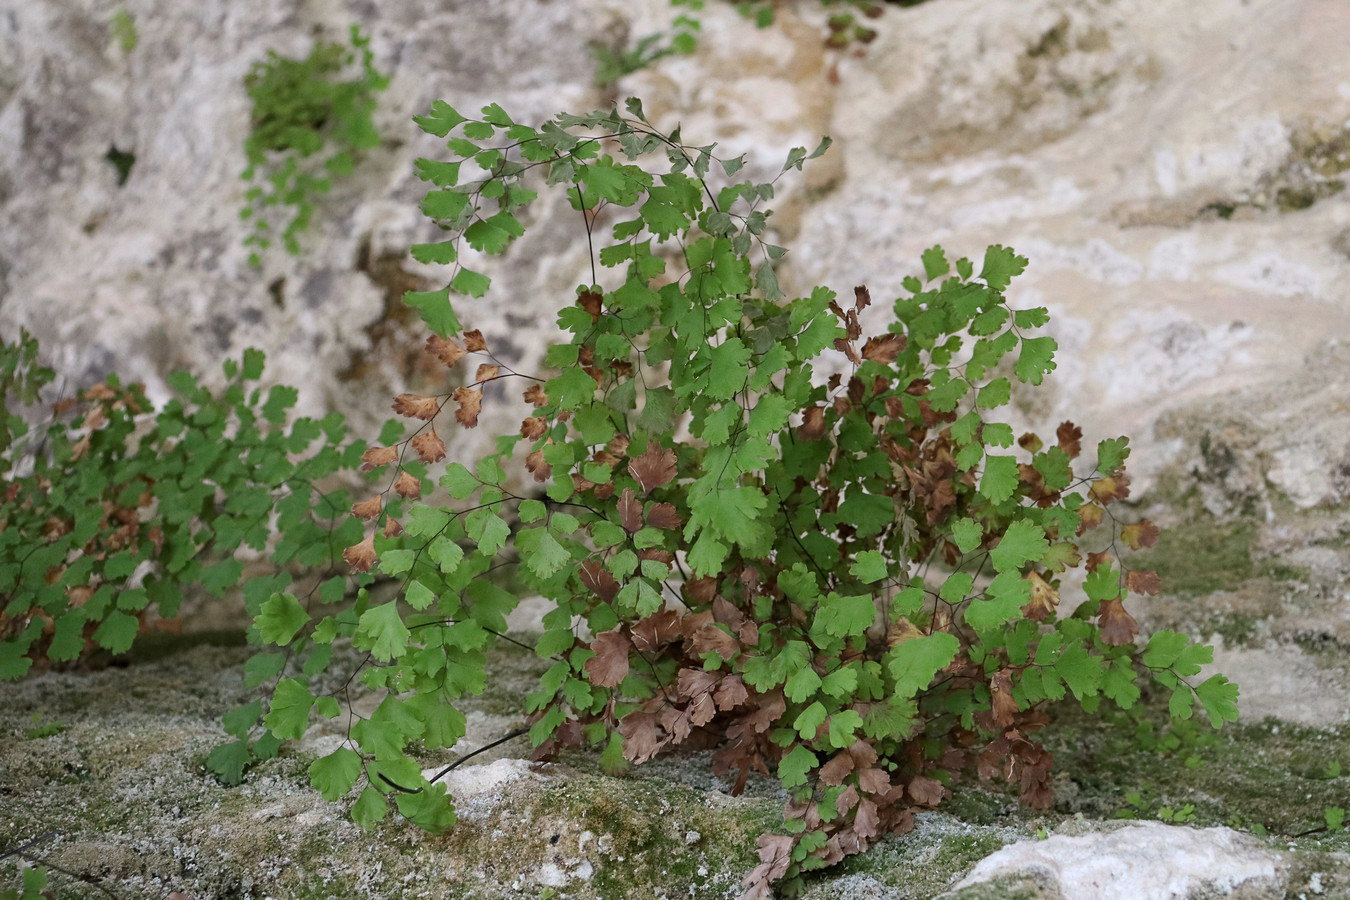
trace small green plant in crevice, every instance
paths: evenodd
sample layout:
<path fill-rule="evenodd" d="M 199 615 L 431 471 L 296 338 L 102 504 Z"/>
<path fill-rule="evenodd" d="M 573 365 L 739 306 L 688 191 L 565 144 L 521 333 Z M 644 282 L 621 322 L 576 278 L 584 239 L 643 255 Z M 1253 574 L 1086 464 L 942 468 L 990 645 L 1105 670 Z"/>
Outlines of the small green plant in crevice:
<path fill-rule="evenodd" d="M 602 87 L 611 85 L 622 76 L 644 68 L 667 56 L 692 54 L 703 22 L 696 15 L 706 7 L 706 0 L 671 0 L 671 6 L 687 11 L 677 14 L 668 30 L 643 37 L 630 47 L 610 46 L 594 41 L 591 52 L 596 60 L 595 84 Z M 871 43 L 879 34 L 866 23 L 882 16 L 887 5 L 915 7 L 929 0 L 818 0 L 829 13 L 826 22 L 825 45 L 836 50 Z M 776 0 L 734 0 L 737 11 L 762 29 L 773 26 L 780 3 Z"/>
<path fill-rule="evenodd" d="M 103 158 L 114 168 L 117 174 L 117 187 L 124 187 L 136 160 L 136 156 L 133 152 L 121 150 L 114 144 L 110 146 Z"/>
<path fill-rule="evenodd" d="M 1344 830 L 1345 812 L 1344 808 L 1340 807 L 1329 807 L 1324 810 L 1324 819 L 1326 823 L 1327 830 L 1332 833 L 1336 833 Z"/>
<path fill-rule="evenodd" d="M 453 746 L 466 729 L 455 699 L 485 690 L 488 655 L 520 597 L 482 578 L 499 566 L 515 567 L 520 584 L 553 603 L 534 651 L 551 665 L 524 704 L 536 759 L 591 746 L 609 772 L 679 749 L 713 748 L 713 768 L 741 792 L 751 772 L 776 775 L 791 797 L 780 828 L 759 837 L 760 864 L 744 880 L 750 899 L 799 888 L 802 876 L 912 828 L 916 813 L 942 806 L 959 778 L 1010 778 L 1028 806 L 1051 804 L 1053 756 L 1037 736 L 1058 704 L 1073 702 L 1089 713 L 1135 706 L 1143 683 L 1155 685 L 1175 719 L 1201 708 L 1213 728 L 1237 718 L 1237 688 L 1221 675 L 1198 678 L 1213 650 L 1169 630 L 1140 638 L 1126 595 L 1158 593 L 1157 573 L 1125 567 L 1121 551 L 1154 545 L 1156 526 L 1118 523 L 1113 504 L 1129 495 L 1126 438 L 1107 438 L 1085 455 L 1081 429 L 1064 421 L 1046 441 L 997 420 L 1016 382 L 1038 386 L 1056 366 L 1045 308 L 1013 309 L 1004 293 L 1028 261 L 1000 244 L 987 248 L 980 263 L 929 248 L 878 332 L 861 325 L 873 296 L 859 284 L 845 300 L 825 286 L 788 299 L 779 287 L 769 226 L 776 181 L 828 149 L 793 149 L 773 181 L 736 180 L 745 163 L 656 128 L 633 99 L 624 107 L 525 125 L 494 103 L 473 120 L 440 101 L 417 124 L 448 144 L 451 160 L 418 159 L 417 174 L 432 185 L 421 206 L 447 237 L 411 248 L 416 260 L 453 266 L 445 288 L 405 295 L 432 331 L 426 347 L 460 383 L 438 395 L 399 394 L 393 404 L 413 433 L 365 451 L 363 466 L 388 473 L 385 489 L 352 506 L 367 532 L 343 554 L 355 571 L 400 579 L 403 596 L 317 610 L 283 599 L 258 611 L 257 634 L 319 664 L 275 670 L 270 702 L 237 710 L 234 728 L 261 727 L 271 744 L 304 734 L 313 716 L 341 716 L 341 691 L 312 690 L 333 643 L 347 640 L 367 655 L 352 677 L 388 693 L 367 717 L 349 711 L 347 739 L 308 770 L 325 799 L 352 798 L 352 818 L 370 827 L 390 810 L 431 831 L 454 825 L 454 802 L 408 751 Z M 534 172 L 567 196 L 593 254 L 590 278 L 557 313 L 558 332 L 539 373 L 518 372 L 492 351 L 489 337 L 462 326 L 449 295 L 486 296 L 491 279 L 470 267 L 475 254 L 502 254 L 523 232 Z M 508 402 L 520 397 L 519 422 L 479 461 L 450 460 L 440 429 L 477 427 L 484 403 Z M 1082 602 L 1060 604 L 1066 570 L 1086 568 Z M 433 487 L 426 466 L 445 463 L 439 483 L 454 502 L 421 500 Z"/>
<path fill-rule="evenodd" d="M 135 49 L 139 41 L 139 36 L 133 16 L 124 9 L 120 8 L 114 12 L 109 22 L 109 31 L 124 53 L 130 53 Z"/>
<path fill-rule="evenodd" d="M 608 87 L 627 74 L 644 69 L 664 57 L 675 55 L 688 55 L 694 51 L 697 41 L 696 34 L 702 25 L 699 21 L 685 15 L 677 15 L 671 24 L 670 29 L 640 38 L 632 47 L 614 46 L 596 41 L 589 46 L 596 65 L 594 81 L 598 87 Z"/>
<path fill-rule="evenodd" d="M 373 121 L 377 93 L 385 89 L 390 79 L 376 70 L 368 36 L 363 36 L 358 26 L 351 26 L 350 47 L 337 43 L 318 43 L 304 60 L 283 57 L 270 50 L 266 60 L 254 64 L 245 78 L 245 87 L 252 102 L 251 131 L 244 144 L 248 165 L 240 177 L 255 184 L 248 189 L 241 217 L 252 222 L 252 230 L 244 243 L 253 249 L 249 263 L 259 267 L 263 253 L 270 247 L 275 224 L 266 213 L 277 207 L 289 209 L 289 220 L 280 231 L 282 244 L 291 255 L 299 252 L 298 236 L 310 225 L 318 198 L 330 190 L 333 178 L 351 173 L 362 152 L 378 146 L 380 138 Z"/>
<path fill-rule="evenodd" d="M 35 713 L 30 717 L 34 726 L 25 730 L 25 737 L 30 740 L 48 738 L 62 733 L 70 725 L 62 722 L 42 722 L 41 713 Z"/>
<path fill-rule="evenodd" d="M 876 30 L 864 24 L 864 20 L 876 19 L 883 15 L 886 3 L 869 0 L 820 0 L 821 5 L 828 10 L 826 46 L 840 50 L 856 43 L 868 44 L 878 36 Z M 767 28 L 774 23 L 777 4 L 771 0 L 739 0 L 736 4 L 738 11 L 743 15 L 754 20 L 758 27 Z M 925 0 L 912 1 L 898 5 L 910 6 L 917 5 Z"/>
<path fill-rule="evenodd" d="M 1184 824 L 1195 821 L 1195 804 L 1187 803 L 1177 807 L 1156 803 L 1148 797 L 1148 791 L 1138 790 L 1125 793 L 1124 801 L 1126 805 L 1115 813 L 1115 818 L 1128 819 L 1153 819 L 1171 824 Z"/>
<path fill-rule="evenodd" d="M 317 485 L 341 470 L 354 470 L 366 445 L 359 442 L 343 445 L 346 433 L 341 415 L 286 421 L 299 393 L 292 387 L 258 388 L 265 357 L 254 349 L 223 365 L 228 386 L 213 395 L 185 371 L 167 379 L 177 396 L 155 412 L 139 385 L 123 385 L 115 376 L 51 404 L 46 428 L 29 431 L 19 407 L 35 409 L 54 373 L 38 364 L 36 341 L 24 332 L 17 343 L 0 343 L 0 393 L 5 402 L 8 442 L 0 452 L 0 681 L 22 677 L 35 664 L 70 664 L 97 648 L 116 654 L 127 651 L 152 612 L 165 620 L 176 616 L 185 591 L 198 588 L 217 598 L 240 584 L 244 568 L 239 552 L 269 555 L 276 574 L 250 578 L 242 585 L 246 606 L 254 613 L 292 582 L 291 568 L 305 571 L 307 588 L 327 603 L 345 593 L 349 577 L 332 569 L 344 546 L 361 531 L 358 523 L 342 520 L 351 500 L 347 490 L 322 491 Z"/>

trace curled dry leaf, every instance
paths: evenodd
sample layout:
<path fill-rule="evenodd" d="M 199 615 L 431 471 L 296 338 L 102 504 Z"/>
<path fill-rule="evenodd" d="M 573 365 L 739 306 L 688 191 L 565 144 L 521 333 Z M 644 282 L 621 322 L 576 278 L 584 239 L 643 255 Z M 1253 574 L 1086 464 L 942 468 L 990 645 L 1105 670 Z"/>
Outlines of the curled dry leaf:
<path fill-rule="evenodd" d="M 548 399 L 542 385 L 538 383 L 534 383 L 527 388 L 523 393 L 523 398 L 536 407 L 547 405 Z"/>
<path fill-rule="evenodd" d="M 598 320 L 602 312 L 602 308 L 603 294 L 595 291 L 585 290 L 578 293 L 577 305 L 590 315 L 593 322 Z"/>
<path fill-rule="evenodd" d="M 907 791 L 914 800 L 923 805 L 935 807 L 942 801 L 946 789 L 940 781 L 922 776 L 915 776 L 908 786 Z"/>
<path fill-rule="evenodd" d="M 537 439 L 543 435 L 547 428 L 547 420 L 542 417 L 527 417 L 522 422 L 520 433 L 526 438 L 532 440 Z"/>
<path fill-rule="evenodd" d="M 1079 509 L 1080 524 L 1076 534 L 1080 536 L 1086 532 L 1100 525 L 1103 519 L 1104 511 L 1102 507 L 1094 503 L 1088 503 Z"/>
<path fill-rule="evenodd" d="M 1110 566 L 1113 560 L 1108 549 L 1103 551 L 1090 552 L 1087 557 L 1086 566 L 1086 570 L 1090 573 L 1096 572 L 1098 568 L 1103 565 Z"/>
<path fill-rule="evenodd" d="M 924 636 L 924 632 L 912 623 L 908 618 L 898 617 L 892 622 L 887 635 L 887 647 L 894 647 L 902 643 Z"/>
<path fill-rule="evenodd" d="M 861 798 L 856 808 L 854 823 L 854 830 L 860 837 L 869 838 L 874 837 L 878 833 L 879 821 L 877 806 L 875 802 L 867 798 Z"/>
<path fill-rule="evenodd" d="M 621 460 L 606 450 L 598 450 L 592 457 L 592 461 L 611 469 L 618 465 Z"/>
<path fill-rule="evenodd" d="M 888 793 L 892 787 L 888 774 L 882 768 L 870 767 L 860 771 L 858 776 L 859 784 L 863 791 L 870 794 L 881 795 Z"/>
<path fill-rule="evenodd" d="M 617 687 L 629 673 L 629 657 L 630 643 L 628 638 L 620 629 L 599 634 L 588 646 L 596 655 L 585 662 L 584 669 L 591 683 L 600 687 Z"/>
<path fill-rule="evenodd" d="M 361 471 L 371 471 L 396 461 L 398 457 L 397 447 L 392 446 L 388 447 L 370 447 L 361 455 Z"/>
<path fill-rule="evenodd" d="M 625 488 L 618 502 L 617 507 L 620 517 L 620 525 L 630 534 L 637 532 L 642 526 L 642 503 L 636 499 L 635 495 L 631 488 Z"/>
<path fill-rule="evenodd" d="M 684 596 L 695 604 L 704 604 L 711 603 L 717 591 L 717 579 L 710 576 L 699 576 L 686 581 L 682 587 L 682 592 Z"/>
<path fill-rule="evenodd" d="M 1017 441 L 1018 446 L 1027 451 L 1033 454 L 1038 453 L 1043 447 L 1043 443 L 1037 434 L 1033 432 L 1026 432 L 1021 435 Z"/>
<path fill-rule="evenodd" d="M 1155 546 L 1160 533 L 1159 528 L 1149 520 L 1145 519 L 1137 523 L 1122 527 L 1121 539 L 1133 550 L 1137 551 L 1144 548 L 1151 548 Z"/>
<path fill-rule="evenodd" d="M 1070 421 L 1065 421 L 1059 425 L 1056 433 L 1058 445 L 1070 459 L 1076 458 L 1081 452 L 1082 429 Z"/>
<path fill-rule="evenodd" d="M 993 676 L 990 681 L 991 701 L 994 724 L 1000 728 L 1006 728 L 1014 724 L 1015 716 L 1019 709 L 1017 702 L 1013 695 L 1010 670 L 1002 669 Z"/>
<path fill-rule="evenodd" d="M 791 863 L 792 848 L 795 842 L 791 836 L 771 833 L 760 834 L 757 842 L 759 846 L 759 855 L 762 862 L 744 877 L 741 883 L 748 890 L 741 895 L 741 900 L 758 900 L 772 896 L 771 883 L 782 878 Z"/>
<path fill-rule="evenodd" d="M 465 349 L 456 341 L 452 338 L 446 338 L 436 335 L 432 335 L 427 340 L 425 349 L 448 367 L 453 367 L 466 353 Z"/>
<path fill-rule="evenodd" d="M 824 415 L 825 409 L 820 406 L 810 406 L 803 411 L 803 422 L 797 429 L 796 434 L 798 439 L 806 441 L 816 441 L 821 439 L 825 433 Z"/>
<path fill-rule="evenodd" d="M 99 406 L 92 409 L 85 417 L 81 425 L 82 429 L 97 430 L 106 425 L 109 421 L 103 407 Z"/>
<path fill-rule="evenodd" d="M 536 482 L 542 483 L 550 477 L 551 473 L 551 466 L 545 460 L 543 448 L 539 448 L 526 456 L 526 464 L 527 470 L 531 472 Z"/>
<path fill-rule="evenodd" d="M 620 433 L 610 440 L 606 447 L 607 451 L 614 456 L 621 458 L 626 456 L 628 447 L 630 443 L 630 438 L 625 434 Z"/>
<path fill-rule="evenodd" d="M 746 701 L 749 695 L 740 675 L 729 675 L 723 677 L 719 680 L 715 694 L 715 701 L 718 710 L 727 711 L 734 709 Z"/>
<path fill-rule="evenodd" d="M 1129 476 L 1125 474 L 1099 479 L 1090 488 L 1089 493 L 1092 499 L 1103 506 L 1128 497 L 1130 480 Z"/>
<path fill-rule="evenodd" d="M 1023 614 L 1035 621 L 1045 621 L 1054 615 L 1060 598 L 1057 590 L 1038 573 L 1033 571 L 1027 573 L 1026 578 L 1031 584 L 1031 601 L 1021 609 Z"/>
<path fill-rule="evenodd" d="M 844 779 L 854 770 L 855 763 L 851 756 L 845 751 L 839 751 L 819 770 L 818 776 L 820 783 L 829 786 L 838 786 L 842 784 Z"/>
<path fill-rule="evenodd" d="M 386 518 L 386 524 L 382 534 L 386 538 L 393 538 L 404 532 L 403 525 L 397 520 L 391 516 Z"/>
<path fill-rule="evenodd" d="M 584 560 L 581 564 L 579 575 L 584 586 L 606 602 L 612 601 L 619 589 L 619 585 L 617 581 L 604 567 L 600 560 L 592 558 Z M 637 635 L 637 626 L 634 626 L 634 634 Z"/>
<path fill-rule="evenodd" d="M 849 360 L 855 365 L 861 365 L 862 359 L 856 349 L 850 341 L 843 338 L 836 338 L 833 342 L 833 346 L 838 350 L 844 353 Z"/>
<path fill-rule="evenodd" d="M 855 297 L 854 309 L 860 312 L 864 311 L 870 304 L 872 299 L 868 288 L 862 284 L 854 287 Z"/>
<path fill-rule="evenodd" d="M 405 498 L 415 500 L 420 498 L 422 489 L 421 480 L 407 471 L 403 471 L 395 481 L 394 490 L 401 496 Z"/>
<path fill-rule="evenodd" d="M 719 594 L 713 600 L 711 613 L 716 621 L 727 626 L 733 632 L 737 632 L 745 622 L 745 616 L 743 612 Z"/>
<path fill-rule="evenodd" d="M 681 699 L 695 700 L 710 694 L 714 690 L 719 677 L 717 673 L 704 670 L 686 667 L 679 670 L 677 674 L 677 694 Z"/>
<path fill-rule="evenodd" d="M 1098 625 L 1101 638 L 1104 643 L 1114 646 L 1120 646 L 1132 643 L 1139 632 L 1136 620 L 1124 609 L 1123 602 L 1118 598 L 1102 601 L 1100 608 Z"/>
<path fill-rule="evenodd" d="M 476 352 L 487 351 L 487 346 L 480 330 L 474 329 L 464 332 L 465 347 L 468 352 Z"/>
<path fill-rule="evenodd" d="M 680 615 L 674 611 L 664 608 L 640 620 L 632 626 L 632 640 L 635 647 L 642 652 L 656 651 L 682 636 L 683 632 Z M 595 563 L 599 569 L 598 561 L 587 560 Z M 617 582 L 613 587 L 617 593 Z M 586 564 L 583 562 L 583 573 Z"/>
<path fill-rule="evenodd" d="M 425 420 L 430 420 L 439 412 L 440 404 L 437 398 L 409 393 L 401 393 L 394 399 L 393 408 L 398 415 Z"/>
<path fill-rule="evenodd" d="M 1126 576 L 1126 588 L 1131 592 L 1141 594 L 1156 595 L 1160 592 L 1161 584 L 1157 571 L 1147 570 L 1130 570 Z"/>
<path fill-rule="evenodd" d="M 630 461 L 628 470 L 638 482 L 644 494 L 655 488 L 671 482 L 677 475 L 675 451 L 661 448 L 653 442 L 644 453 Z"/>
<path fill-rule="evenodd" d="M 484 382 L 497 378 L 499 371 L 499 367 L 491 364 L 480 364 L 475 375 L 475 382 Z"/>
<path fill-rule="evenodd" d="M 456 412 L 455 417 L 460 424 L 467 428 L 476 428 L 481 410 L 482 392 L 481 388 L 460 387 L 455 390 L 452 396 L 455 402 L 459 404 L 459 408 Z"/>
<path fill-rule="evenodd" d="M 366 500 L 353 504 L 352 509 L 352 514 L 364 520 L 369 520 L 378 516 L 383 508 L 382 498 L 379 494 Z"/>
<path fill-rule="evenodd" d="M 689 644 L 695 652 L 705 656 L 714 653 L 723 659 L 733 658 L 741 649 L 741 644 L 735 637 L 713 624 L 707 624 L 695 631 L 689 638 Z"/>
<path fill-rule="evenodd" d="M 346 548 L 343 552 L 343 558 L 354 571 L 361 572 L 368 572 L 376 563 L 377 557 L 374 545 L 375 535 L 373 529 L 362 541 Z"/>
<path fill-rule="evenodd" d="M 889 364 L 895 361 L 900 352 L 904 350 L 907 341 L 903 335 L 895 333 L 886 333 L 888 334 L 868 338 L 864 345 L 862 352 L 863 359 L 885 364 Z"/>
<path fill-rule="evenodd" d="M 658 727 L 658 719 L 652 712 L 634 711 L 623 717 L 619 724 L 618 730 L 623 737 L 623 752 L 626 759 L 636 764 L 644 763 L 654 757 L 669 739 L 660 735 Z"/>
<path fill-rule="evenodd" d="M 433 427 L 424 432 L 412 438 L 410 443 L 422 462 L 427 463 L 438 462 L 446 457 L 446 444 L 439 437 Z"/>

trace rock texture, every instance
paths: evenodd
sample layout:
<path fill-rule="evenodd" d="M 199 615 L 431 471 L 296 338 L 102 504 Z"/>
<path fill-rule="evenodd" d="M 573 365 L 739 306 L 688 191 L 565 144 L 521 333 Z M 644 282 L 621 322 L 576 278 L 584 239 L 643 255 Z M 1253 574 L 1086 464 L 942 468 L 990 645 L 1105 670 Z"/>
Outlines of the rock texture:
<path fill-rule="evenodd" d="M 1039 842 L 1019 841 L 985 858 L 955 886 L 954 891 L 995 880 L 1032 882 L 1047 896 L 1075 900 L 1187 900 L 1201 896 L 1269 896 L 1281 891 L 1284 865 L 1281 855 L 1254 838 L 1225 829 L 1183 829 L 1155 823 L 1142 823 L 1113 831 L 1076 836 L 1053 836 Z"/>
<path fill-rule="evenodd" d="M 328 804 L 308 785 L 307 766 L 343 736 L 347 715 L 315 723 L 300 740 L 285 743 L 278 757 L 250 767 L 241 786 L 223 788 L 204 768 L 210 748 L 226 740 L 219 716 L 257 694 L 243 687 L 242 635 L 143 638 L 119 667 L 38 675 L 6 688 L 0 724 L 0 855 L 35 840 L 28 862 L 45 862 L 93 882 L 52 871 L 53 896 L 59 900 L 105 896 L 94 883 L 123 900 L 213 900 L 242 897 L 498 900 L 736 897 L 741 876 L 755 864 L 754 837 L 779 823 L 784 795 L 773 781 L 756 776 L 740 798 L 710 773 L 709 753 L 660 758 L 617 777 L 600 774 L 597 754 L 570 754 L 557 764 L 531 764 L 522 738 L 491 749 L 450 772 L 446 780 L 458 807 L 458 823 L 448 835 L 430 835 L 395 817 L 364 833 L 345 816 L 356 792 Z M 865 854 L 807 879 L 806 900 L 994 900 L 1000 898 L 1173 900 L 1221 896 L 1253 899 L 1350 895 L 1350 832 L 1264 841 L 1226 829 L 1124 824 L 1109 817 L 1131 807 L 1123 793 L 1149 786 L 1149 810 L 1190 803 L 1198 822 L 1264 823 L 1274 835 L 1313 829 L 1324 806 L 1344 798 L 1350 777 L 1324 778 L 1308 761 L 1350 758 L 1350 733 L 1283 728 L 1229 728 L 1204 754 L 1198 769 L 1178 754 L 1140 748 L 1133 722 L 1058 724 L 1049 743 L 1063 768 L 1054 809 L 1030 814 L 997 785 L 958 784 L 945 812 L 920 814 L 914 833 L 881 841 Z M 461 702 L 469 731 L 454 751 L 427 754 L 426 764 L 437 770 L 519 726 L 518 699 L 541 672 L 540 661 L 518 648 L 492 656 L 487 691 Z M 368 714 L 378 699 L 355 681 L 345 709 Z M 14 857 L 0 858 L 0 892 L 17 883 Z M 350 653 L 335 660 L 333 689 L 360 655 Z M 1033 839 L 1038 828 L 1054 833 L 1047 841 Z"/>

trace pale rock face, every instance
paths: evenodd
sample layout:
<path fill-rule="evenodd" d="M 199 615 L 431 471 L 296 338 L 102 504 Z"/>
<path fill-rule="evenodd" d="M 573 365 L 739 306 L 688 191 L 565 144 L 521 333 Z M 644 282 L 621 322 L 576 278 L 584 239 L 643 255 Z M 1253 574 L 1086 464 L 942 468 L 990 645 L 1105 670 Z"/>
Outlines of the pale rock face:
<path fill-rule="evenodd" d="M 958 890 L 998 878 L 1028 879 L 1045 889 L 1045 895 L 1068 900 L 1184 900 L 1200 896 L 1225 896 L 1240 888 L 1248 892 L 1242 896 L 1277 896 L 1283 869 L 1280 856 L 1256 839 L 1225 828 L 1195 829 L 1152 823 L 1142 823 L 1107 832 L 1074 836 L 1053 836 L 1041 841 L 1018 841 L 985 858 L 953 890 Z"/>

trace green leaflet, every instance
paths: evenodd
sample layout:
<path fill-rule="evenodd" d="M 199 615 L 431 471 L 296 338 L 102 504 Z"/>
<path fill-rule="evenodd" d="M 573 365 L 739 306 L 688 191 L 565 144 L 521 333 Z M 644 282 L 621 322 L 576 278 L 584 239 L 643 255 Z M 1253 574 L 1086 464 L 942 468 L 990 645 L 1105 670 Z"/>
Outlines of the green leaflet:
<path fill-rule="evenodd" d="M 294 636 L 309 620 L 309 615 L 294 597 L 289 594 L 278 594 L 273 595 L 262 607 L 261 612 L 255 620 L 255 624 L 263 641 L 283 646 L 289 644 Z"/>
<path fill-rule="evenodd" d="M 995 570 L 1000 573 L 1020 570 L 1026 563 L 1038 563 L 1049 547 L 1042 528 L 1025 519 L 1019 519 L 1009 525 L 999 543 L 990 553 L 990 558 Z"/>
<path fill-rule="evenodd" d="M 349 791 L 361 773 L 361 763 L 359 755 L 348 748 L 344 747 L 315 760 L 308 769 L 312 785 L 318 790 L 326 801 L 335 801 Z"/>
<path fill-rule="evenodd" d="M 283 678 L 278 683 L 271 702 L 269 711 L 263 718 L 263 723 L 272 733 L 281 738 L 298 738 L 303 734 L 307 725 L 310 711 L 314 704 L 315 699 L 303 683 L 293 678 Z"/>
<path fill-rule="evenodd" d="M 394 601 L 370 608 L 361 615 L 353 642 L 359 649 L 369 650 L 378 661 L 387 662 L 402 654 L 407 650 L 410 631 L 404 624 Z"/>
<path fill-rule="evenodd" d="M 951 663 L 959 648 L 959 642 L 955 636 L 947 633 L 940 633 L 916 638 L 899 644 L 888 653 L 886 663 L 888 671 L 895 682 L 894 696 L 902 699 L 912 697 L 927 687 L 939 670 Z"/>

